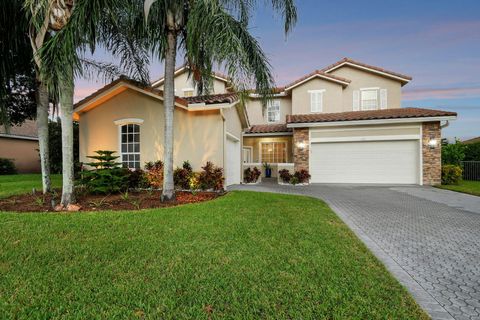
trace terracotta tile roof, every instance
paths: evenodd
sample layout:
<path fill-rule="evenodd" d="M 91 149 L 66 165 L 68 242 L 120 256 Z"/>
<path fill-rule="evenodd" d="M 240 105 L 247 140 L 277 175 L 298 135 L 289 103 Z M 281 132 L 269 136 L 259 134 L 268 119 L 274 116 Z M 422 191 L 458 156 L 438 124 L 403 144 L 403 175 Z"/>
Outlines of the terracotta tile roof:
<path fill-rule="evenodd" d="M 209 104 L 230 103 L 232 103 L 238 100 L 238 95 L 235 93 L 227 93 L 223 94 L 205 95 L 201 96 L 185 97 L 184 99 L 190 104 L 204 103 L 208 105 Z"/>
<path fill-rule="evenodd" d="M 121 82 L 128 84 L 137 88 L 157 95 L 163 98 L 163 91 L 158 89 L 152 88 L 151 86 L 143 84 L 140 82 L 134 80 L 123 76 L 108 84 L 96 91 L 90 95 L 79 101 L 74 105 L 74 109 L 92 100 L 96 97 L 114 87 Z M 177 96 L 174 100 L 178 103 L 185 106 L 188 104 L 186 100 Z"/>
<path fill-rule="evenodd" d="M 477 137 L 473 138 L 466 140 L 463 141 L 464 144 L 467 144 L 480 143 L 480 137 Z"/>
<path fill-rule="evenodd" d="M 287 90 L 291 87 L 313 76 L 317 75 L 325 78 L 332 81 L 339 82 L 339 81 L 345 83 L 345 85 L 349 85 L 347 84 L 351 82 L 351 80 L 341 77 L 330 74 L 327 73 L 322 70 L 316 70 L 300 78 L 285 86 L 286 91 Z"/>
<path fill-rule="evenodd" d="M 264 125 L 254 125 L 249 128 L 245 131 L 245 134 L 251 134 L 270 133 L 277 133 L 288 132 L 292 132 L 292 128 L 287 128 L 287 124 L 266 124 Z"/>
<path fill-rule="evenodd" d="M 333 69 L 338 66 L 344 63 L 348 63 L 371 69 L 388 74 L 408 80 L 412 80 L 412 77 L 395 72 L 391 71 L 378 67 L 360 62 L 354 60 L 349 58 L 343 58 L 343 59 L 333 64 L 326 67 L 326 68 L 322 69 L 323 72 L 329 72 L 329 70 Z"/>
<path fill-rule="evenodd" d="M 392 109 L 368 111 L 358 111 L 334 113 L 305 114 L 291 115 L 287 115 L 287 123 L 303 123 L 326 122 L 348 121 L 369 120 L 394 119 L 403 118 L 415 118 L 432 117 L 451 116 L 455 116 L 458 114 L 454 112 L 428 109 L 412 108 L 395 108 L 397 109 Z"/>

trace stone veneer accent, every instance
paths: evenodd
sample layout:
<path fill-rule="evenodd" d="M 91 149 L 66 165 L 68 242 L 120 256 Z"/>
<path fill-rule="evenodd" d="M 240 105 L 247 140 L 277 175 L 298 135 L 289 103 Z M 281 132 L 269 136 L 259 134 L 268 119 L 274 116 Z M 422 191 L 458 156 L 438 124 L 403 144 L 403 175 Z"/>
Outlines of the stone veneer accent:
<path fill-rule="evenodd" d="M 441 183 L 441 133 L 440 122 L 438 121 L 436 122 L 426 122 L 422 124 L 422 146 L 423 168 L 423 185 L 437 185 Z M 428 142 L 432 139 L 436 139 L 438 143 L 437 147 L 433 149 L 429 147 Z"/>
<path fill-rule="evenodd" d="M 309 128 L 294 128 L 293 135 L 293 153 L 294 167 L 295 171 L 302 170 L 302 169 L 309 170 Z M 297 143 L 305 143 L 305 148 L 301 149 L 297 147 Z"/>

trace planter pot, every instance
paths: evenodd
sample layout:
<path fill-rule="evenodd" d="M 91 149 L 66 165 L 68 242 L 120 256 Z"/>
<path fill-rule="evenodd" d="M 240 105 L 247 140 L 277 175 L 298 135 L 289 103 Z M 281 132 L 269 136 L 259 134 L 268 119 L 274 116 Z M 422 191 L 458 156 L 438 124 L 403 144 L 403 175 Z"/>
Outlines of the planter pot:
<path fill-rule="evenodd" d="M 266 168 L 265 170 L 265 174 L 266 178 L 270 178 L 272 173 L 272 169 L 270 168 Z"/>

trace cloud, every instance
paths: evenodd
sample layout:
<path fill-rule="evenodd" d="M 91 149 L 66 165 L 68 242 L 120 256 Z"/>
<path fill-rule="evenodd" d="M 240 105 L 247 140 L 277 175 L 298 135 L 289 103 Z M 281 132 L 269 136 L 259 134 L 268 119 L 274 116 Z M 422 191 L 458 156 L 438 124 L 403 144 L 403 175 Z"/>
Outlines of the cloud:
<path fill-rule="evenodd" d="M 408 101 L 411 100 L 441 99 L 448 99 L 469 98 L 480 97 L 480 84 L 475 86 L 471 86 L 443 88 L 421 88 L 405 89 L 403 92 L 403 99 Z"/>

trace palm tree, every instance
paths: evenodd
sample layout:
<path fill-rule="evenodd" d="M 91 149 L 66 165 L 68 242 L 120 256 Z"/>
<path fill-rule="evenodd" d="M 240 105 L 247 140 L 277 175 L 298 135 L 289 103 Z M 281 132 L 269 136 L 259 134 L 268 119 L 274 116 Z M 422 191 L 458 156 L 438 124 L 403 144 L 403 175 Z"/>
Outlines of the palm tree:
<path fill-rule="evenodd" d="M 86 75 L 89 69 L 100 66 L 87 60 L 84 56 L 88 49 L 93 53 L 99 42 L 121 60 L 121 65 L 134 77 L 146 82 L 148 78 L 146 55 L 142 45 L 132 38 L 133 33 L 125 22 L 129 20 L 125 8 L 129 8 L 129 1 L 113 0 L 92 0 L 86 1 L 64 0 L 24 0 L 32 13 L 32 24 L 37 32 L 41 32 L 48 20 L 47 32 L 50 36 L 40 49 L 38 55 L 42 63 L 40 70 L 43 79 L 49 86 L 51 94 L 59 99 L 62 130 L 62 169 L 63 179 L 61 204 L 65 207 L 75 202 L 74 186 L 73 139 L 73 125 L 74 77 Z M 108 66 L 107 73 L 112 70 Z"/>
<path fill-rule="evenodd" d="M 152 42 L 152 50 L 165 62 L 164 88 L 165 123 L 164 132 L 165 137 L 164 156 L 164 179 L 162 197 L 162 201 L 174 200 L 173 165 L 173 123 L 175 90 L 174 85 L 174 72 L 178 48 L 185 54 L 186 62 L 193 74 L 193 78 L 200 92 L 208 93 L 211 82 L 212 65 L 216 64 L 223 65 L 236 86 L 244 89 L 250 84 L 254 84 L 258 92 L 267 100 L 274 83 L 270 70 L 270 65 L 258 42 L 248 31 L 249 18 L 259 1 L 251 0 L 144 0 L 145 17 L 149 30 L 149 38 Z M 286 35 L 296 22 L 296 8 L 293 0 L 270 0 L 272 8 L 282 16 L 284 23 L 284 31 Z"/>

